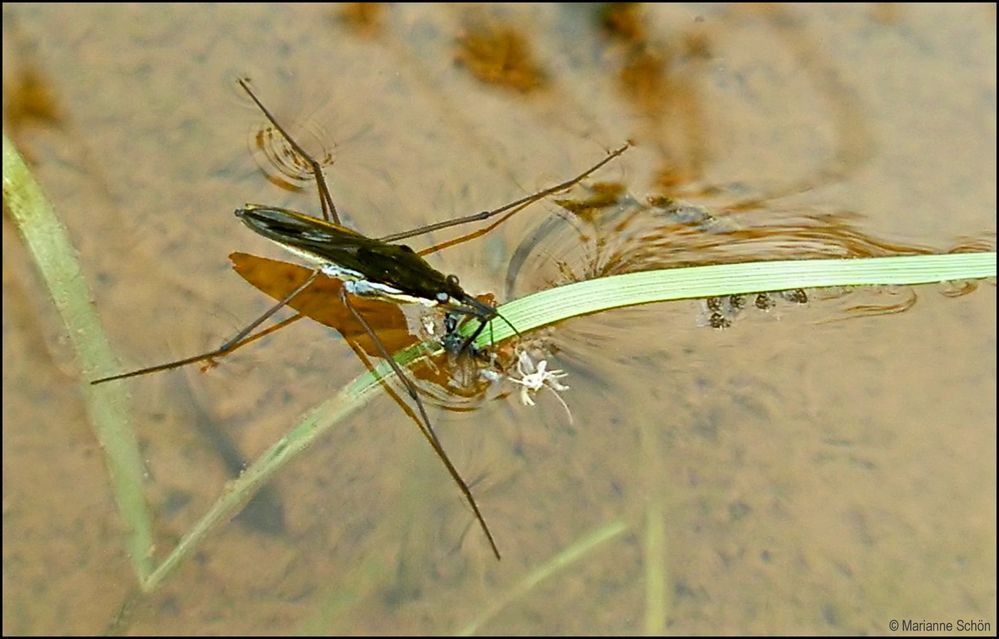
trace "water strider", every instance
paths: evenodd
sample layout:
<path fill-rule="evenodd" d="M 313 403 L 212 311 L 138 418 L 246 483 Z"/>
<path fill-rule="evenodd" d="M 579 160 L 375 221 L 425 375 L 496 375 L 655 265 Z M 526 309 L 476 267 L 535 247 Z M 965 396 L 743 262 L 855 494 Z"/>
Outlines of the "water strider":
<path fill-rule="evenodd" d="M 532 203 L 572 187 L 625 151 L 630 145 L 625 144 L 576 177 L 495 209 L 436 223 L 376 239 L 367 237 L 342 225 L 331 195 L 321 164 L 305 151 L 276 120 L 255 94 L 246 80 L 240 79 L 239 84 L 294 151 L 310 168 L 318 187 L 322 219 L 281 207 L 247 204 L 235 211 L 235 215 L 250 229 L 311 263 L 313 269 L 306 279 L 264 313 L 215 350 L 182 359 L 101 378 L 90 383 L 97 384 L 171 369 L 197 362 L 215 360 L 285 324 L 281 323 L 252 335 L 254 330 L 322 277 L 340 279 L 339 301 L 362 327 L 403 384 L 419 411 L 418 427 L 446 468 L 472 509 L 497 559 L 501 557 L 496 542 L 468 486 L 450 460 L 434 430 L 415 385 L 395 360 L 353 302 L 350 296 L 388 301 L 396 304 L 415 303 L 446 310 L 442 343 L 451 355 L 459 356 L 472 349 L 472 342 L 492 319 L 499 318 L 516 330 L 496 309 L 465 292 L 455 275 L 446 275 L 435 269 L 408 246 L 393 242 L 437 230 L 488 219 L 506 212 L 511 214 Z M 476 319 L 480 323 L 467 337 L 458 332 L 461 317 Z"/>

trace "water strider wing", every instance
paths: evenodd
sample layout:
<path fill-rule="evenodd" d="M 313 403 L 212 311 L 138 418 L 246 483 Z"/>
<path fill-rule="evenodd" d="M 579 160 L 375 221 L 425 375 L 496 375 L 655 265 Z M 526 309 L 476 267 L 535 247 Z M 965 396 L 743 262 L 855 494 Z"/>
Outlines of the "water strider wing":
<path fill-rule="evenodd" d="M 362 327 L 338 299 L 342 281 L 321 275 L 309 287 L 289 302 L 288 306 L 308 317 L 339 332 L 346 337 L 356 342 L 368 355 L 380 357 L 380 353 Z M 276 300 L 280 300 L 306 281 L 312 270 L 298 265 L 233 251 L 229 256 L 235 271 L 254 287 Z M 361 310 L 390 352 L 396 352 L 417 342 L 417 338 L 409 332 L 406 319 L 400 307 L 394 303 L 372 299 L 357 298 L 355 304 Z"/>
<path fill-rule="evenodd" d="M 381 353 L 352 313 L 339 302 L 339 293 L 343 283 L 339 280 L 319 275 L 315 281 L 287 305 L 307 317 L 336 330 L 369 357 L 381 358 Z M 235 271 L 250 284 L 275 300 L 283 299 L 306 281 L 313 270 L 298 265 L 233 251 L 229 256 Z M 355 296 L 353 303 L 380 337 L 388 352 L 395 353 L 416 343 L 420 339 L 411 332 L 402 308 L 394 302 Z M 413 375 L 442 389 L 456 390 L 450 382 L 450 370 L 444 361 L 435 360 L 434 364 L 417 364 L 410 369 Z"/>

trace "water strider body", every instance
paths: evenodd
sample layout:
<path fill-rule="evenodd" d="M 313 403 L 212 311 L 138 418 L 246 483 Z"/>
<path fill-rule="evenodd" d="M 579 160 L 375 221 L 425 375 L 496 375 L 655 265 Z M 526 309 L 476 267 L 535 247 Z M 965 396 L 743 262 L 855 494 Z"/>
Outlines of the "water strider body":
<path fill-rule="evenodd" d="M 629 145 L 621 146 L 577 177 L 498 208 L 375 239 L 367 237 L 341 224 L 320 164 L 294 141 L 257 97 L 246 81 L 241 79 L 240 85 L 299 157 L 308 164 L 316 180 L 322 211 L 322 219 L 284 208 L 250 204 L 236 210 L 235 215 L 250 229 L 313 264 L 312 273 L 267 311 L 215 350 L 179 360 L 102 378 L 91 382 L 95 384 L 176 368 L 188 364 L 222 357 L 281 325 L 252 334 L 254 330 L 283 307 L 289 305 L 321 277 L 340 279 L 339 301 L 363 328 L 384 358 L 391 366 L 417 407 L 420 419 L 415 420 L 422 434 L 445 466 L 471 508 L 497 559 L 500 555 L 496 542 L 468 486 L 450 460 L 435 432 L 416 388 L 351 300 L 351 296 L 384 300 L 396 303 L 414 303 L 445 309 L 443 345 L 452 354 L 463 354 L 490 320 L 501 316 L 494 307 L 480 301 L 463 290 L 456 276 L 446 275 L 435 269 L 409 247 L 394 242 L 436 230 L 487 219 L 507 212 L 511 214 L 530 204 L 575 185 L 625 151 Z M 480 324 L 466 337 L 459 333 L 461 316 L 475 318 Z"/>
<path fill-rule="evenodd" d="M 446 275 L 435 269 L 407 245 L 391 244 L 364 236 L 352 229 L 291 210 L 277 207 L 248 204 L 234 213 L 247 227 L 296 255 L 315 264 L 323 275 L 343 281 L 346 292 L 355 296 L 369 297 L 401 303 L 418 303 L 428 307 L 438 306 L 451 312 L 478 318 L 484 322 L 498 316 L 497 310 L 463 291 L 456 275 Z M 458 328 L 451 324 L 450 335 Z"/>

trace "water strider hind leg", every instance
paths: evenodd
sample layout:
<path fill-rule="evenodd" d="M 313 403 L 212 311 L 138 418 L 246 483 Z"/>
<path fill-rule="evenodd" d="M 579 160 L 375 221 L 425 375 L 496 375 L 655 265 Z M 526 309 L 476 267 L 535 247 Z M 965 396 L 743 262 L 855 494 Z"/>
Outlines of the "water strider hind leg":
<path fill-rule="evenodd" d="M 299 286 L 255 320 L 245 327 L 215 350 L 189 357 L 116 375 L 108 376 L 91 381 L 92 385 L 178 368 L 196 362 L 209 360 L 226 355 L 264 335 L 277 330 L 301 318 L 301 314 L 296 315 L 252 336 L 249 334 L 255 329 L 312 284 L 321 272 L 315 269 L 303 284 Z"/>
<path fill-rule="evenodd" d="M 423 403 L 413 382 L 404 372 L 391 354 L 387 350 L 363 316 L 350 301 L 346 289 L 341 287 L 340 294 L 340 300 L 362 326 L 405 387 L 410 397 L 416 402 L 423 423 L 418 425 L 422 434 L 432 447 L 465 497 L 489 542 L 492 550 L 497 559 L 501 558 L 496 542 L 467 484 L 462 478 L 446 453 L 431 424 Z"/>

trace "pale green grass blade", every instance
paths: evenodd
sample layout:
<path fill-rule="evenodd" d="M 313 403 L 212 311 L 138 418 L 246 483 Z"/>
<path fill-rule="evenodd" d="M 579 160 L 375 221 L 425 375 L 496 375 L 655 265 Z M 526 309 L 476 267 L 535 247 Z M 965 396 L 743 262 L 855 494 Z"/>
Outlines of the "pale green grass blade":
<path fill-rule="evenodd" d="M 627 530 L 629 525 L 619 520 L 603 526 L 572 544 L 546 562 L 529 573 L 506 592 L 493 599 L 490 605 L 474 620 L 457 633 L 461 636 L 469 636 L 474 634 L 507 606 L 528 594 L 540 583 L 585 557 L 601 545 Z"/>
<path fill-rule="evenodd" d="M 804 288 L 875 285 L 910 285 L 990 277 L 996 276 L 996 252 L 843 259 L 799 260 L 717 265 L 638 272 L 580 282 L 545 290 L 508 303 L 498 310 L 523 333 L 565 319 L 620 307 L 675 300 Z M 492 330 L 485 329 L 475 341 L 480 346 L 510 337 L 514 332 L 503 321 L 493 320 Z M 466 335 L 475 326 L 465 326 Z"/>
<path fill-rule="evenodd" d="M 314 408 L 293 428 L 259 457 L 237 478 L 227 483 L 225 491 L 206 514 L 191 528 L 143 585 L 143 589 L 150 592 L 156 589 L 162 582 L 198 545 L 216 526 L 227 521 L 279 470 L 340 421 L 368 402 L 379 389 L 378 375 L 390 376 L 392 372 L 387 363 L 383 363 L 373 372 L 368 372 L 356 379 L 332 398 Z"/>
<path fill-rule="evenodd" d="M 645 608 L 643 624 L 643 634 L 647 636 L 662 636 L 666 633 L 668 585 L 665 568 L 667 560 L 665 523 L 661 505 L 658 500 L 652 500 L 646 508 L 643 547 L 645 574 Z"/>
<path fill-rule="evenodd" d="M 83 277 L 67 232 L 12 143 L 3 135 L 3 193 L 4 201 L 34 260 L 62 321 L 84 372 L 116 370 L 117 363 L 93 307 L 92 296 Z M 127 526 L 126 548 L 139 581 L 145 580 L 152 570 L 152 523 L 143 492 L 144 469 L 135 434 L 130 424 L 127 398 L 117 385 L 92 386 L 84 381 L 81 389 L 90 421 L 105 457 L 112 491 L 120 514 Z"/>

